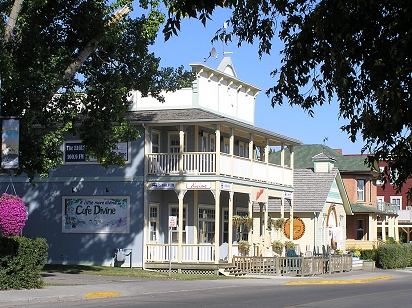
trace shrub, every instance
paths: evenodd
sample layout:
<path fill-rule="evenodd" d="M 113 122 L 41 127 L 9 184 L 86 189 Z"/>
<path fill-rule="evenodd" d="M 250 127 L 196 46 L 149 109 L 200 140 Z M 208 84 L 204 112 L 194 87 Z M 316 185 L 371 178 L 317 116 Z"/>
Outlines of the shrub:
<path fill-rule="evenodd" d="M 369 250 L 361 250 L 360 253 L 361 254 L 360 258 L 364 260 L 368 260 L 377 261 L 377 256 L 376 258 L 377 251 L 376 249 L 373 249 Z"/>
<path fill-rule="evenodd" d="M 26 220 L 26 208 L 24 203 L 22 199 L 17 196 L 5 193 L 4 192 L 0 198 L 0 231 L 2 234 L 7 236 L 12 235 L 19 235 L 24 227 Z"/>
<path fill-rule="evenodd" d="M 393 244 L 385 244 L 379 246 L 377 250 L 377 256 L 378 266 L 384 269 L 389 269 L 402 268 L 407 267 L 410 259 L 408 255 L 409 248 L 405 245 Z"/>
<path fill-rule="evenodd" d="M 15 289 L 27 289 L 40 288 L 44 285 L 44 281 L 40 273 L 46 262 L 48 246 L 45 239 L 40 238 L 32 239 L 22 236 L 0 236 L 0 290 Z"/>

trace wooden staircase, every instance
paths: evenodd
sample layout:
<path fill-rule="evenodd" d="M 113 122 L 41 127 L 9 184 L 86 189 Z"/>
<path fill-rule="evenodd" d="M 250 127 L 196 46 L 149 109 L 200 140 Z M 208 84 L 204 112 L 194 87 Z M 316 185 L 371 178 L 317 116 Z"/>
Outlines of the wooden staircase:
<path fill-rule="evenodd" d="M 231 264 L 224 265 L 224 267 L 220 268 L 219 268 L 218 272 L 222 275 L 227 276 L 243 276 L 247 274 L 235 266 Z"/>

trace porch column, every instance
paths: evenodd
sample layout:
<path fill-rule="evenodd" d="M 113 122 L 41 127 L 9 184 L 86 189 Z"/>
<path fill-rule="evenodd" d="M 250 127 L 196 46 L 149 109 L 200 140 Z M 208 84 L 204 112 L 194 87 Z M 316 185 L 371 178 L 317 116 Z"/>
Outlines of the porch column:
<path fill-rule="evenodd" d="M 233 167 L 234 147 L 234 129 L 232 128 L 230 128 L 230 137 L 229 144 L 230 150 L 229 148 L 230 156 L 230 163 L 231 161 L 230 172 L 231 176 L 233 176 Z"/>
<path fill-rule="evenodd" d="M 184 219 L 183 214 L 183 197 L 184 199 L 183 183 L 180 183 L 178 199 L 178 219 L 179 223 L 178 228 L 178 263 L 181 263 L 183 254 L 182 252 L 183 232 L 183 223 Z"/>
<path fill-rule="evenodd" d="M 265 209 L 264 216 L 264 225 L 265 223 L 264 230 L 264 247 L 269 248 L 270 246 L 270 236 L 268 228 L 269 217 L 268 206 L 268 200 L 266 200 L 266 201 L 264 204 Z M 265 256 L 267 255 L 267 251 L 265 249 Z"/>
<path fill-rule="evenodd" d="M 231 191 L 229 193 L 229 202 L 228 209 L 229 213 L 228 218 L 228 263 L 230 263 L 232 262 L 233 252 L 232 254 L 233 240 L 233 205 L 234 193 L 235 192 Z"/>
<path fill-rule="evenodd" d="M 183 161 L 184 143 L 184 132 L 183 125 L 180 125 L 179 128 L 179 144 L 180 148 L 179 155 L 179 174 L 182 175 L 183 175 Z"/>
<path fill-rule="evenodd" d="M 377 222 L 377 215 L 375 214 L 373 215 L 369 215 L 369 221 L 368 226 L 369 224 L 368 240 L 371 241 L 376 241 L 377 239 L 377 231 L 378 227 Z"/>
<path fill-rule="evenodd" d="M 214 237 L 215 239 L 215 264 L 218 264 L 219 262 L 220 257 L 219 252 L 220 240 L 220 191 L 221 193 L 220 186 L 220 181 L 216 181 L 216 185 L 215 204 L 215 233 Z"/>
<path fill-rule="evenodd" d="M 293 241 L 294 230 L 293 221 L 293 214 L 294 216 L 293 209 L 294 201 L 293 197 L 293 193 L 292 192 L 292 197 L 290 201 L 290 213 L 289 217 L 290 223 L 290 241 L 294 242 Z"/>
<path fill-rule="evenodd" d="M 381 224 L 382 236 L 382 241 L 386 241 L 386 217 L 384 216 L 383 215 Z"/>
<path fill-rule="evenodd" d="M 269 178 L 268 173 L 269 175 L 269 165 L 268 167 L 269 159 L 269 139 L 267 138 L 265 138 L 265 142 L 264 155 L 264 161 L 266 166 L 265 167 L 266 172 L 265 177 L 266 182 L 268 182 Z"/>
<path fill-rule="evenodd" d="M 220 157 L 221 149 L 220 132 L 220 124 L 217 124 L 215 130 L 216 140 L 215 144 L 216 142 L 215 148 L 216 146 L 216 175 L 220 175 Z"/>
<path fill-rule="evenodd" d="M 395 241 L 399 241 L 400 240 L 399 233 L 399 228 L 398 221 L 397 217 L 394 217 L 394 221 L 395 233 L 395 237 L 396 235 Z"/>

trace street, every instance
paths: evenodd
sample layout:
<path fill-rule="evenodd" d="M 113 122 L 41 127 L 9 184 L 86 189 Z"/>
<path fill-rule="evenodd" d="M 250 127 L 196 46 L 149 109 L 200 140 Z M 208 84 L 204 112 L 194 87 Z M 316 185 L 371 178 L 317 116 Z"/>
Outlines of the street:
<path fill-rule="evenodd" d="M 135 295 L 70 301 L 23 305 L 12 305 L 8 307 L 30 307 L 34 308 L 71 307 L 157 307 L 184 308 L 194 307 L 198 308 L 205 307 L 330 307 L 338 308 L 343 307 L 409 307 L 412 281 L 412 275 L 397 275 L 390 279 L 379 280 L 367 283 L 335 284 L 303 285 L 285 285 L 271 279 L 243 279 L 219 281 L 178 281 L 179 289 L 172 290 L 161 287 L 174 281 L 159 281 L 159 287 L 150 291 L 139 292 Z"/>

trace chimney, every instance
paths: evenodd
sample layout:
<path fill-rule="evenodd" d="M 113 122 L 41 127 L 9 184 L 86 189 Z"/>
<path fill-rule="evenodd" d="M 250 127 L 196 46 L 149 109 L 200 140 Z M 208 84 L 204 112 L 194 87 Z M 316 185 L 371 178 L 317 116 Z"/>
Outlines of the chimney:
<path fill-rule="evenodd" d="M 342 155 L 342 149 L 334 149 L 336 152 Z"/>

